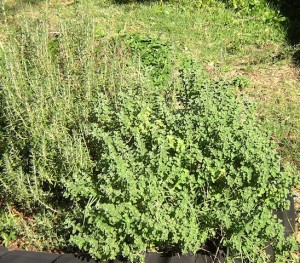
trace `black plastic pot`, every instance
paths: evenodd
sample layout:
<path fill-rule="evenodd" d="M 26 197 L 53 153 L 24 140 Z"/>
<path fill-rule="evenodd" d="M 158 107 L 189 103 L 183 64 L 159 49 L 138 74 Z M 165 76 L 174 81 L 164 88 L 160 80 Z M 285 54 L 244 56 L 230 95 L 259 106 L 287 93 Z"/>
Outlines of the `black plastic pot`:
<path fill-rule="evenodd" d="M 16 251 L 10 251 L 6 248 L 0 247 L 0 263 L 85 263 L 96 263 L 96 261 L 92 260 L 83 259 L 71 254 L 55 254 L 38 252 Z M 150 253 L 146 255 L 146 263 L 224 263 L 224 255 L 220 254 L 216 256 L 212 254 L 199 252 L 198 254 L 194 255 L 169 255 L 158 253 Z M 289 198 L 290 204 L 290 210 L 284 211 L 278 211 L 274 212 L 281 221 L 285 228 L 285 235 L 287 236 L 293 233 L 295 229 L 295 223 L 296 215 L 294 205 L 294 201 L 292 197 Z M 273 250 L 271 246 L 266 247 L 266 252 L 273 257 Z M 120 263 L 125 261 L 113 260 L 112 260 L 101 263 Z M 235 263 L 239 263 L 243 261 L 240 260 L 235 260 Z"/>

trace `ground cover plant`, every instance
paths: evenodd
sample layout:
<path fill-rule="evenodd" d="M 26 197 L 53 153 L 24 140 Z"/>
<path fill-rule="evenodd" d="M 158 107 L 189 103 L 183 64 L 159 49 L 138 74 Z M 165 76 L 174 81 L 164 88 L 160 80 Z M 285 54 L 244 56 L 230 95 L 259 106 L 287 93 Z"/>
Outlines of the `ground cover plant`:
<path fill-rule="evenodd" d="M 248 21 L 231 11 L 217 7 L 196 12 L 187 5 L 180 6 L 169 3 L 163 5 L 156 3 L 141 5 L 136 3 L 119 5 L 92 1 L 65 7 L 58 2 L 59 8 L 46 10 L 46 14 L 25 15 L 15 24 L 10 21 L 13 8 L 7 10 L 4 42 L 1 47 L 1 199 L 1 237 L 6 245 L 17 238 L 22 245 L 40 249 L 75 249 L 87 252 L 97 259 L 114 258 L 119 255 L 140 261 L 144 252 L 172 250 L 179 252 L 192 252 L 206 248 L 206 240 L 215 239 L 217 249 L 226 249 L 229 261 L 239 256 L 250 262 L 266 262 L 268 257 L 262 251 L 270 239 L 278 262 L 292 261 L 293 240 L 283 238 L 283 228 L 272 214 L 273 209 L 286 207 L 285 198 L 297 179 L 297 175 L 287 163 L 282 161 L 274 149 L 276 145 L 270 141 L 265 129 L 273 131 L 273 142 L 285 137 L 285 128 L 292 136 L 298 129 L 293 120 L 287 127 L 276 130 L 276 118 L 282 117 L 282 111 L 275 116 L 271 103 L 259 117 L 248 94 L 255 98 L 255 93 L 266 83 L 260 82 L 253 86 L 251 76 L 257 64 L 266 66 L 278 60 L 277 54 L 288 61 L 290 49 L 283 44 L 284 33 L 276 21 L 274 27 L 262 20 Z M 245 78 L 231 72 L 238 65 L 244 65 Z M 297 153 L 297 139 L 288 140 L 291 146 L 283 149 Z M 295 103 L 291 110 L 292 120 L 297 119 L 298 109 Z M 293 155 L 285 154 L 284 158 L 297 164 L 298 160 Z M 193 35 L 181 33 L 188 25 L 194 29 Z M 266 119 L 263 126 L 259 124 L 258 117 Z M 257 47 L 269 41 L 267 49 Z M 279 104 L 286 110 L 284 97 Z M 55 10 L 59 13 L 55 17 L 49 10 Z M 86 12 L 93 7 L 93 14 Z M 214 23 L 208 19 L 217 18 Z"/>

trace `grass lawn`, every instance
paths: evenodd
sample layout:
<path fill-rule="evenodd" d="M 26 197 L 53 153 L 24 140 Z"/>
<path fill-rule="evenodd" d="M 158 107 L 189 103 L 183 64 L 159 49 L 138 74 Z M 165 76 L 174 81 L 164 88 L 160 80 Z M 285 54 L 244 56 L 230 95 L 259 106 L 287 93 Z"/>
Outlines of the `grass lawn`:
<path fill-rule="evenodd" d="M 251 100 L 257 103 L 257 114 L 261 122 L 278 146 L 278 151 L 281 155 L 284 162 L 290 162 L 295 168 L 295 172 L 300 172 L 300 69 L 296 58 L 300 51 L 299 46 L 292 41 L 285 25 L 278 23 L 266 22 L 254 15 L 242 15 L 238 12 L 226 8 L 221 4 L 210 7 L 196 8 L 191 5 L 179 5 L 161 1 L 145 1 L 141 4 L 136 1 L 112 1 L 90 0 L 83 1 L 63 0 L 42 1 L 34 0 L 2 0 L 2 14 L 0 10 L 0 51 L 10 36 L 14 37 L 14 32 L 18 25 L 25 24 L 29 21 L 37 20 L 46 21 L 50 29 L 50 34 L 59 34 L 59 30 L 61 21 L 69 21 L 73 31 L 76 36 L 76 22 L 87 17 L 92 19 L 95 32 L 99 38 L 108 40 L 118 36 L 130 34 L 138 34 L 160 39 L 164 42 L 169 43 L 174 54 L 190 57 L 202 73 L 204 79 L 234 79 L 240 83 L 241 92 Z M 298 217 L 300 221 L 300 187 L 294 191 L 299 194 L 297 200 Z M 300 232 L 296 233 L 300 245 Z"/>

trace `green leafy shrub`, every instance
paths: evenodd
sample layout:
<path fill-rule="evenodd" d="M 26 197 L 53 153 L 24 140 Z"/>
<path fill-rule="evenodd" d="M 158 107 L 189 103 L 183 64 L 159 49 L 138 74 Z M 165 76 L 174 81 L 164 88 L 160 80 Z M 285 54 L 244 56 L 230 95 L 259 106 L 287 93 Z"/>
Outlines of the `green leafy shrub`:
<path fill-rule="evenodd" d="M 203 81 L 191 60 L 172 57 L 168 46 L 156 39 L 137 36 L 109 39 L 95 37 L 93 25 L 83 19 L 76 26 L 76 34 L 72 33 L 73 24 L 61 24 L 57 34 L 53 35 L 45 22 L 37 21 L 33 25 L 23 24 L 16 39 L 12 38 L 5 49 L 1 72 L 3 111 L 2 115 L 5 144 L 0 176 L 1 196 L 9 204 L 16 204 L 33 217 L 38 217 L 42 214 L 53 223 L 41 228 L 47 232 L 49 246 L 57 243 L 54 239 L 67 238 L 67 244 L 88 252 L 95 258 L 102 259 L 121 256 L 141 261 L 145 252 L 178 249 L 183 253 L 196 252 L 210 239 L 217 239 L 220 247 L 226 247 L 229 258 L 241 257 L 252 262 L 263 262 L 268 257 L 262 251 L 268 241 L 273 245 L 278 261 L 284 259 L 286 251 L 291 250 L 292 242 L 284 238 L 283 227 L 272 214 L 273 209 L 287 208 L 286 197 L 294 183 L 295 177 L 288 166 L 282 167 L 273 145 L 257 123 L 253 107 L 237 93 L 235 81 Z M 41 239 L 42 233 L 36 229 L 37 239 Z M 173 63 L 177 59 L 182 62 Z"/>

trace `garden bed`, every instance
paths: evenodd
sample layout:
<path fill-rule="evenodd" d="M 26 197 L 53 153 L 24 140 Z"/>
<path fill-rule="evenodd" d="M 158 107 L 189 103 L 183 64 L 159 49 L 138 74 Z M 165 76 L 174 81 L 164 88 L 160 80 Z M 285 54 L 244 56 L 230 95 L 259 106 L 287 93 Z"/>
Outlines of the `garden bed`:
<path fill-rule="evenodd" d="M 258 93 L 257 84 L 248 77 L 261 66 L 257 62 L 266 63 L 275 59 L 271 48 L 282 35 L 258 21 L 242 21 L 243 27 L 237 25 L 241 20 L 227 9 L 205 13 L 178 9 L 177 5 L 159 5 L 154 3 L 147 5 L 117 5 L 89 8 L 85 5 L 76 5 L 73 19 L 61 19 L 53 20 L 53 16 L 27 19 L 6 32 L 7 37 L 0 50 L 0 194 L 0 215 L 0 239 L 3 245 L 14 244 L 15 248 L 47 252 L 83 252 L 98 260 L 114 259 L 120 255 L 133 261 L 142 262 L 147 251 L 146 262 L 203 262 L 222 261 L 216 254 L 226 255 L 229 263 L 240 257 L 247 262 L 270 262 L 264 251 L 267 243 L 273 245 L 275 262 L 289 262 L 297 249 L 294 240 L 286 238 L 294 229 L 294 216 L 288 212 L 279 212 L 275 219 L 273 211 L 287 208 L 286 198 L 298 179 L 286 155 L 281 158 L 278 154 L 276 133 L 265 132 L 266 128 L 261 125 L 261 116 L 248 93 Z M 11 257 L 8 261 L 39 257 L 44 254 L 19 251 L 6 251 L 1 260 Z M 269 106 L 278 110 L 279 123 L 286 128 L 286 119 L 293 127 L 295 120 L 285 117 L 271 90 L 274 103 Z M 118 26 L 105 16 L 106 24 L 97 17 L 97 12 L 109 13 L 120 22 L 123 8 L 125 23 Z M 66 257 L 75 260 L 73 255 L 45 255 L 56 262 Z M 162 22 L 159 29 L 150 23 L 146 14 Z M 297 141 L 297 128 L 292 128 L 287 137 Z M 195 42 L 189 31 L 185 40 L 183 32 L 187 28 L 194 28 Z M 232 70 L 242 63 L 246 65 L 248 72 Z M 290 156 L 297 160 L 297 152 L 287 148 Z M 277 86 L 268 80 L 274 76 L 268 75 L 267 86 Z M 261 41 L 251 33 L 264 36 Z M 171 254 L 150 254 L 167 251 Z M 271 46 L 265 39 L 274 41 Z M 249 91 L 253 83 L 255 91 Z M 267 253 L 273 254 L 269 246 Z M 268 114 L 262 114 L 268 120 Z M 263 108 L 268 108 L 264 101 Z"/>

